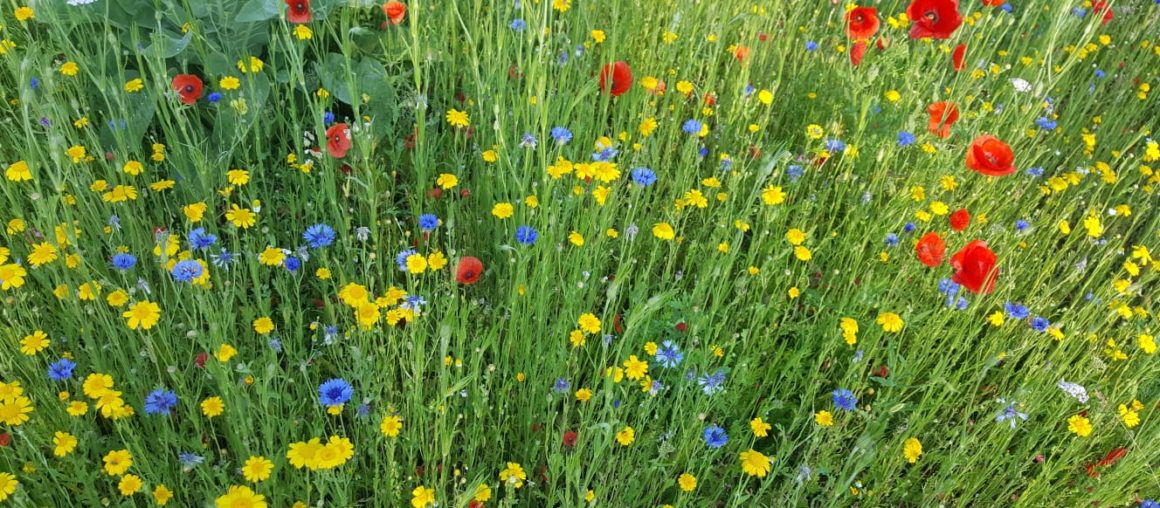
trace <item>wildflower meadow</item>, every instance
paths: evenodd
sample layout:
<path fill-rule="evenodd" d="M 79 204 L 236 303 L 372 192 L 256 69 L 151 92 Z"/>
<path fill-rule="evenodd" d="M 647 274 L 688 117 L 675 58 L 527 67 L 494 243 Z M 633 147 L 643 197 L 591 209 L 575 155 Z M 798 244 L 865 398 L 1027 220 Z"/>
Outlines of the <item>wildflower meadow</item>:
<path fill-rule="evenodd" d="M 1160 360 L 1157 353 L 1160 254 L 1160 0 L 517 0 L 4 0 L 0 13 L 0 507 L 481 507 L 1080 506 L 1160 508 Z"/>

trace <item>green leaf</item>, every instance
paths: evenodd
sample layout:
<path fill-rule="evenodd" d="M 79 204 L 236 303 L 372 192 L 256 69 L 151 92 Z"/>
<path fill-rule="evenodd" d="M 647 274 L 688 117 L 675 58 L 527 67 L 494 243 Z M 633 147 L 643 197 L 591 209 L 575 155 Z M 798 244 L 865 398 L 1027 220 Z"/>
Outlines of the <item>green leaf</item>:
<path fill-rule="evenodd" d="M 151 54 L 156 51 L 159 52 L 162 58 L 170 58 L 179 54 L 188 47 L 192 39 L 193 31 L 188 32 L 183 36 L 179 37 L 168 32 L 163 31 L 150 34 L 152 42 L 149 46 L 144 49 L 147 54 Z"/>
<path fill-rule="evenodd" d="M 265 21 L 279 16 L 279 6 L 276 0 L 249 0 L 240 10 L 234 21 L 240 23 Z"/>

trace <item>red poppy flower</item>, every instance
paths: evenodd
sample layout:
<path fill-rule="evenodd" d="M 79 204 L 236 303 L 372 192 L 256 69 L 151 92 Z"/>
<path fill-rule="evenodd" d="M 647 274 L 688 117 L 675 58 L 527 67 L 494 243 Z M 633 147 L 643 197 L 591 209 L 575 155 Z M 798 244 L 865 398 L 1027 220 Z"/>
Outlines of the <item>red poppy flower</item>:
<path fill-rule="evenodd" d="M 208 353 L 204 352 L 201 352 L 196 355 L 195 360 L 195 365 L 199 368 L 204 368 L 205 364 L 208 359 Z"/>
<path fill-rule="evenodd" d="M 1127 448 L 1120 447 L 1112 450 L 1107 453 L 1096 465 L 1100 467 L 1106 467 L 1114 464 L 1126 455 L 1128 451 Z"/>
<path fill-rule="evenodd" d="M 563 435 L 563 446 L 571 448 L 576 442 L 578 435 L 575 431 L 568 430 Z"/>
<path fill-rule="evenodd" d="M 684 322 L 680 322 L 675 325 L 676 332 L 677 331 L 683 333 L 687 331 L 688 325 Z"/>
<path fill-rule="evenodd" d="M 1104 15 L 1102 20 L 1102 24 L 1106 24 L 1114 18 L 1114 15 L 1106 0 L 1100 0 L 1093 3 L 1092 9 L 1093 13 L 1098 14 L 1104 11 Z"/>
<path fill-rule="evenodd" d="M 944 241 L 938 233 L 934 232 L 927 232 L 919 241 L 916 245 L 915 250 L 918 259 L 925 265 L 932 268 L 940 265 L 945 257 L 946 247 Z"/>
<path fill-rule="evenodd" d="M 327 145 L 327 149 L 331 156 L 337 158 L 343 158 L 352 146 L 350 132 L 347 124 L 343 123 L 337 123 L 326 130 Z"/>
<path fill-rule="evenodd" d="M 950 227 L 955 231 L 963 231 L 969 226 L 970 220 L 970 213 L 965 209 L 958 209 L 949 216 Z"/>
<path fill-rule="evenodd" d="M 982 0 L 982 3 L 986 6 L 994 7 L 998 7 L 1004 4 L 1007 0 Z"/>
<path fill-rule="evenodd" d="M 981 135 L 972 142 L 966 154 L 966 164 L 970 169 L 988 176 L 1002 176 L 1011 174 L 1017 171 L 1013 164 L 1015 155 L 1009 145 L 997 138 L 989 135 Z"/>
<path fill-rule="evenodd" d="M 927 38 L 946 39 L 962 24 L 963 19 L 958 10 L 958 0 L 912 0 L 906 11 L 908 17 L 911 21 L 910 34 L 911 39 Z"/>
<path fill-rule="evenodd" d="M 860 65 L 861 62 L 867 49 L 867 43 L 864 41 L 858 41 L 853 44 L 850 53 L 850 58 L 852 65 L 856 66 Z"/>
<path fill-rule="evenodd" d="M 734 57 L 739 61 L 744 61 L 750 52 L 750 48 L 742 45 L 738 45 L 735 49 L 734 53 Z"/>
<path fill-rule="evenodd" d="M 929 131 L 942 138 L 950 137 L 951 127 L 959 118 L 959 111 L 957 107 L 954 103 L 946 101 L 940 101 L 932 104 L 928 107 L 928 111 L 930 118 L 928 127 Z"/>
<path fill-rule="evenodd" d="M 856 7 L 846 13 L 847 26 L 846 31 L 849 38 L 855 40 L 868 40 L 876 34 L 880 26 L 880 22 L 877 16 L 877 10 L 873 7 Z"/>
<path fill-rule="evenodd" d="M 2 432 L 4 433 L 0 433 L 0 447 L 7 447 L 11 440 L 11 435 L 6 432 Z"/>
<path fill-rule="evenodd" d="M 964 44 L 958 44 L 952 53 L 952 62 L 954 70 L 957 72 L 961 71 L 964 67 L 965 52 L 968 47 Z"/>
<path fill-rule="evenodd" d="M 632 85 L 633 77 L 631 69 L 627 63 L 623 61 L 617 61 L 613 63 L 605 65 L 602 69 L 599 77 L 600 87 L 601 90 L 615 97 L 627 92 Z"/>
<path fill-rule="evenodd" d="M 299 24 L 311 22 L 310 0 L 285 0 L 288 10 L 287 20 L 291 23 Z"/>
<path fill-rule="evenodd" d="M 456 276 L 456 281 L 461 284 L 466 284 L 468 285 L 476 283 L 484 270 L 482 262 L 477 258 L 470 256 L 466 256 L 461 258 L 457 267 Z"/>
<path fill-rule="evenodd" d="M 989 293 L 993 292 L 998 273 L 996 266 L 997 258 L 994 252 L 989 249 L 984 241 L 974 240 L 953 255 L 950 259 L 950 263 L 953 269 L 952 280 L 975 293 Z"/>
<path fill-rule="evenodd" d="M 404 3 L 396 1 L 390 1 L 382 5 L 382 10 L 392 25 L 397 25 L 402 22 L 406 14 L 407 7 Z"/>
<path fill-rule="evenodd" d="M 189 105 L 194 104 L 201 96 L 203 89 L 203 82 L 198 76 L 189 74 L 179 74 L 174 77 L 172 81 L 172 87 L 178 94 L 183 103 Z"/>

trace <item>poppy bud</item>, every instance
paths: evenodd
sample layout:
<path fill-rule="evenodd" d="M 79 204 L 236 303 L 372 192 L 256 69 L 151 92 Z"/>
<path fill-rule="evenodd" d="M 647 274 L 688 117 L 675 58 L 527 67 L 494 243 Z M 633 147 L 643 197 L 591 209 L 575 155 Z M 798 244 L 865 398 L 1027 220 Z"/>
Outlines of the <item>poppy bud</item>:
<path fill-rule="evenodd" d="M 434 198 L 435 199 L 440 199 L 442 196 L 442 189 L 437 187 L 436 188 L 432 188 L 429 192 L 430 197 Z"/>
<path fill-rule="evenodd" d="M 460 190 L 460 197 L 463 199 L 469 198 L 471 196 L 471 192 L 470 189 L 464 188 Z"/>
<path fill-rule="evenodd" d="M 208 358 L 208 354 L 205 352 L 200 352 L 195 358 L 195 365 L 199 368 L 204 368 L 206 362 Z"/>
<path fill-rule="evenodd" d="M 115 158 L 115 154 L 111 151 L 106 151 L 104 154 L 105 160 L 110 162 L 114 160 Z"/>
<path fill-rule="evenodd" d="M 578 436 L 576 432 L 569 430 L 564 433 L 563 438 L 563 446 L 571 448 L 575 443 Z"/>
<path fill-rule="evenodd" d="M 9 433 L 5 432 L 0 433 L 0 447 L 7 447 L 11 441 L 11 437 Z"/>
<path fill-rule="evenodd" d="M 768 36 L 769 35 L 764 32 L 759 32 L 758 36 L 758 40 L 761 42 L 765 42 L 768 40 Z"/>
<path fill-rule="evenodd" d="M 687 331 L 688 325 L 684 322 L 680 322 L 675 325 L 676 332 L 677 331 L 683 333 Z"/>

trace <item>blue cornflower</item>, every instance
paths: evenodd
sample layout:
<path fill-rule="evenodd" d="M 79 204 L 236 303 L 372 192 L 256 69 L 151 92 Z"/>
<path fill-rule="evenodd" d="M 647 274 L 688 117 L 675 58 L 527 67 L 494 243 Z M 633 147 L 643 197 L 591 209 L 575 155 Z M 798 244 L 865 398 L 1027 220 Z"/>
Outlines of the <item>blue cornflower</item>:
<path fill-rule="evenodd" d="M 661 345 L 656 354 L 656 358 L 662 367 L 667 368 L 672 368 L 678 366 L 682 361 L 684 356 L 679 346 L 671 341 L 666 340 Z"/>
<path fill-rule="evenodd" d="M 703 438 L 707 446 L 712 449 L 718 449 L 725 445 L 728 441 L 728 437 L 726 431 L 721 427 L 714 424 L 705 428 L 703 432 Z"/>
<path fill-rule="evenodd" d="M 1094 76 L 1097 78 L 1104 78 L 1106 75 L 1105 71 L 1098 69 L 1097 68 L 1094 72 Z M 1160 0 L 1157 1 L 1160 2 Z"/>
<path fill-rule="evenodd" d="M 595 153 L 591 157 L 593 161 L 600 162 L 605 162 L 610 161 L 615 158 L 619 151 L 613 147 L 606 147 Z"/>
<path fill-rule="evenodd" d="M 177 404 L 178 400 L 175 392 L 171 390 L 157 389 L 147 395 L 145 399 L 145 410 L 146 414 L 160 414 L 169 415 L 171 411 Z"/>
<path fill-rule="evenodd" d="M 196 228 L 187 234 L 187 239 L 193 249 L 198 250 L 204 250 L 214 245 L 217 241 L 216 235 L 206 233 L 205 228 Z"/>
<path fill-rule="evenodd" d="M 1050 324 L 1049 320 L 1039 316 L 1037 316 L 1032 319 L 1030 324 L 1031 328 L 1038 332 L 1046 332 Z"/>
<path fill-rule="evenodd" d="M 1020 219 L 1015 222 L 1015 228 L 1017 232 L 1023 232 L 1031 226 L 1026 220 Z"/>
<path fill-rule="evenodd" d="M 699 134 L 702 129 L 702 123 L 695 119 L 689 119 L 684 122 L 682 126 L 682 130 L 686 133 L 692 135 Z"/>
<path fill-rule="evenodd" d="M 218 92 L 211 92 L 207 97 L 207 101 L 211 103 L 216 103 L 220 101 L 222 97 L 222 94 Z"/>
<path fill-rule="evenodd" d="M 729 171 L 732 167 L 733 163 L 732 159 L 728 157 L 721 158 L 721 171 Z"/>
<path fill-rule="evenodd" d="M 136 258 L 132 254 L 124 253 L 117 253 L 112 258 L 112 263 L 115 268 L 122 270 L 128 270 L 136 264 Z"/>
<path fill-rule="evenodd" d="M 832 394 L 833 403 L 837 408 L 850 411 L 855 410 L 857 402 L 857 399 L 851 391 L 847 389 L 841 388 L 833 391 Z"/>
<path fill-rule="evenodd" d="M 656 182 L 657 178 L 654 171 L 646 167 L 637 167 L 632 170 L 630 174 L 633 181 L 639 185 L 647 187 Z"/>
<path fill-rule="evenodd" d="M 786 171 L 786 175 L 790 177 L 791 181 L 796 182 L 804 173 L 804 168 L 799 165 L 789 165 Z"/>
<path fill-rule="evenodd" d="M 335 231 L 329 225 L 323 224 L 315 224 L 307 228 L 303 235 L 303 238 L 311 248 L 323 248 L 332 245 L 336 237 Z"/>
<path fill-rule="evenodd" d="M 326 111 L 323 116 L 323 120 L 324 124 L 328 126 L 335 122 L 335 114 L 330 111 Z"/>
<path fill-rule="evenodd" d="M 949 297 L 955 296 L 959 291 L 961 287 L 960 285 L 947 278 L 944 278 L 939 281 L 938 290 Z"/>
<path fill-rule="evenodd" d="M 201 276 L 205 271 L 199 262 L 192 260 L 184 260 L 175 264 L 170 273 L 177 282 L 189 282 Z"/>
<path fill-rule="evenodd" d="M 521 138 L 520 146 L 522 147 L 534 149 L 537 146 L 538 142 L 534 135 L 530 133 L 525 133 Z"/>
<path fill-rule="evenodd" d="M 235 260 L 234 254 L 223 248 L 219 254 L 211 255 L 211 258 L 214 265 L 218 267 L 228 269 L 228 266 L 234 262 Z"/>
<path fill-rule="evenodd" d="M 1037 178 L 1044 174 L 1044 168 L 1040 167 L 1030 167 L 1026 172 L 1029 176 Z"/>
<path fill-rule="evenodd" d="M 1148 499 L 1144 499 L 1140 504 L 1140 508 L 1160 508 L 1160 502 Z M 1157 0 L 1157 3 L 1160 4 L 1160 0 Z"/>
<path fill-rule="evenodd" d="M 648 392 L 651 396 L 654 396 L 665 388 L 662 382 L 654 379 L 650 385 Z"/>
<path fill-rule="evenodd" d="M 917 226 L 913 223 L 909 222 L 904 225 L 903 231 L 907 233 L 911 233 L 915 231 Z"/>
<path fill-rule="evenodd" d="M 413 249 L 408 249 L 398 253 L 396 256 L 396 263 L 400 271 L 407 271 L 407 265 L 406 261 L 408 257 L 412 255 L 417 254 L 417 251 Z"/>
<path fill-rule="evenodd" d="M 1083 8 L 1079 7 L 1074 7 L 1071 12 L 1077 17 L 1082 18 L 1086 16 L 1087 12 Z"/>
<path fill-rule="evenodd" d="M 283 267 L 291 272 L 295 272 L 299 270 L 302 265 L 302 261 L 298 257 L 294 256 L 287 256 L 283 262 Z"/>
<path fill-rule="evenodd" d="M 968 300 L 962 296 L 958 296 L 957 299 L 955 297 L 948 295 L 946 301 L 946 307 L 951 308 L 953 307 L 957 310 L 966 310 L 969 304 Z"/>
<path fill-rule="evenodd" d="M 812 52 L 818 49 L 818 44 L 814 41 L 807 41 L 805 45 L 805 49 L 808 51 Z"/>
<path fill-rule="evenodd" d="M 743 89 L 743 95 L 748 96 L 752 94 L 756 91 L 756 88 L 751 84 L 747 84 Z"/>
<path fill-rule="evenodd" d="M 825 150 L 832 152 L 841 152 L 845 150 L 846 144 L 842 140 L 838 139 L 827 139 L 825 143 Z"/>
<path fill-rule="evenodd" d="M 553 391 L 560 393 L 565 393 L 570 392 L 571 386 L 567 379 L 561 377 L 556 380 L 553 386 Z"/>
<path fill-rule="evenodd" d="M 268 341 L 268 347 L 272 350 L 277 353 L 282 353 L 283 349 L 281 341 L 276 336 Z"/>
<path fill-rule="evenodd" d="M 703 146 L 698 149 L 698 154 L 700 158 L 702 158 L 706 157 L 709 153 L 709 149 Z"/>
<path fill-rule="evenodd" d="M 32 77 L 30 80 L 30 87 L 34 90 L 38 89 L 40 85 L 40 79 L 36 77 Z"/>
<path fill-rule="evenodd" d="M 348 382 L 340 378 L 333 378 L 321 384 L 318 389 L 320 403 L 325 406 L 334 406 L 344 404 L 350 400 L 353 395 L 353 388 Z"/>
<path fill-rule="evenodd" d="M 195 467 L 204 463 L 204 457 L 191 452 L 181 452 L 179 455 L 179 460 L 182 465 L 183 470 L 188 472 Z"/>
<path fill-rule="evenodd" d="M 719 369 L 712 374 L 707 373 L 701 376 L 697 381 L 706 395 L 712 395 L 722 390 L 726 375 L 724 369 Z"/>
<path fill-rule="evenodd" d="M 521 32 L 525 30 L 527 26 L 526 22 L 521 18 L 516 18 L 510 22 L 509 27 L 513 30 L 517 32 Z"/>
<path fill-rule="evenodd" d="M 903 131 L 898 134 L 897 142 L 899 147 L 904 147 L 912 145 L 916 142 L 916 138 L 914 134 L 908 131 Z"/>
<path fill-rule="evenodd" d="M 885 242 L 888 247 L 893 247 L 897 246 L 899 242 L 899 238 L 897 234 L 893 233 L 888 233 L 885 238 Z"/>
<path fill-rule="evenodd" d="M 437 216 L 433 214 L 424 214 L 419 217 L 418 222 L 420 229 L 425 232 L 435 231 L 439 224 L 439 220 Z"/>
<path fill-rule="evenodd" d="M 1026 421 L 1028 418 L 1028 414 L 1017 411 L 1015 403 L 1011 403 L 1005 407 L 1005 409 L 998 414 L 994 420 L 998 423 L 1008 422 L 1011 429 L 1015 429 L 1019 421 Z"/>
<path fill-rule="evenodd" d="M 568 143 L 572 140 L 573 136 L 572 132 L 568 129 L 561 126 L 551 128 L 550 135 L 558 145 L 564 145 Z"/>
<path fill-rule="evenodd" d="M 1004 311 L 1010 319 L 1021 320 L 1025 319 L 1030 316 L 1029 310 L 1027 307 L 1018 302 L 1011 302 L 1009 301 L 1004 303 Z"/>
<path fill-rule="evenodd" d="M 1039 117 L 1035 122 L 1037 126 L 1044 130 L 1050 131 L 1055 130 L 1057 126 L 1057 122 L 1054 121 L 1045 117 Z"/>
<path fill-rule="evenodd" d="M 537 239 L 537 232 L 532 226 L 522 225 L 517 228 L 515 235 L 515 239 L 520 243 L 526 245 L 534 245 Z"/>
<path fill-rule="evenodd" d="M 66 358 L 63 358 L 51 364 L 48 368 L 48 374 L 49 378 L 55 381 L 64 381 L 70 378 L 77 364 L 71 360 Z"/>

